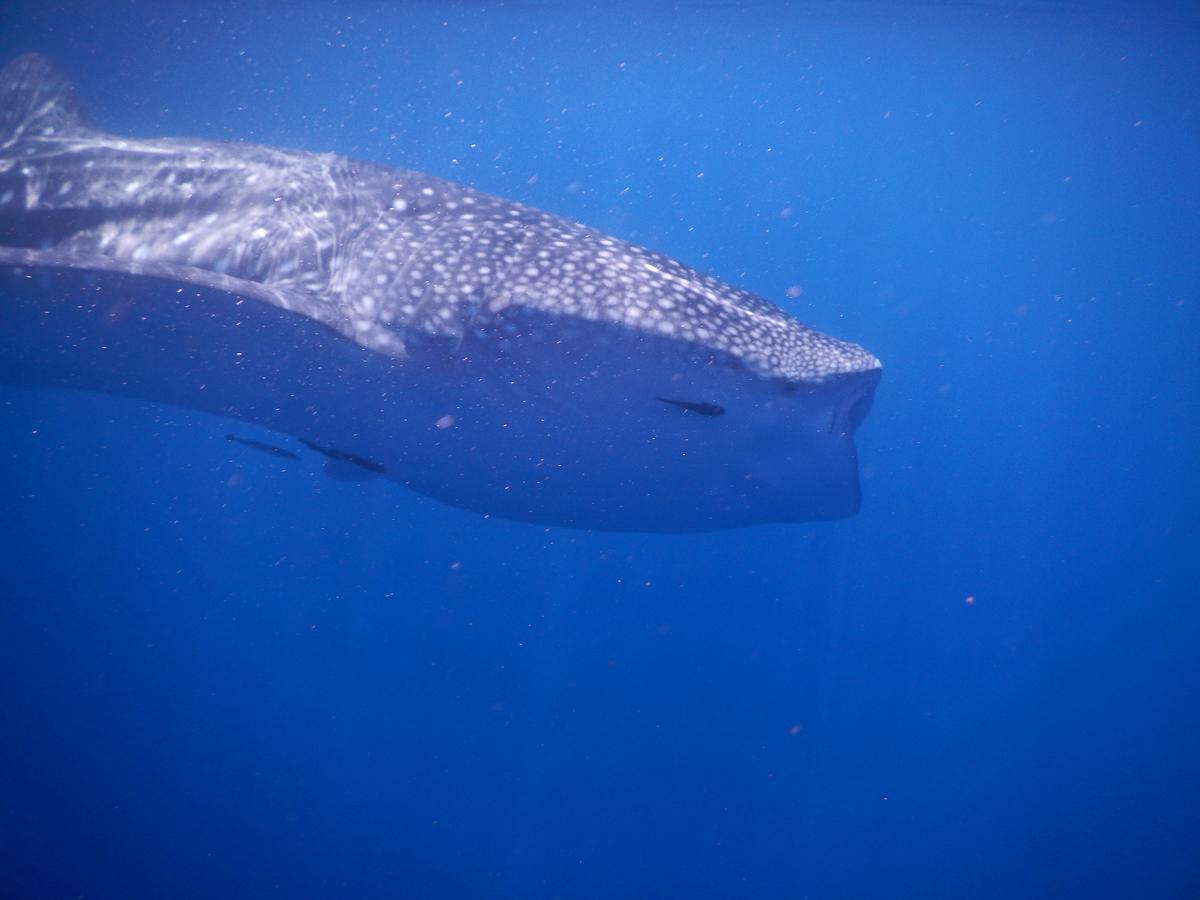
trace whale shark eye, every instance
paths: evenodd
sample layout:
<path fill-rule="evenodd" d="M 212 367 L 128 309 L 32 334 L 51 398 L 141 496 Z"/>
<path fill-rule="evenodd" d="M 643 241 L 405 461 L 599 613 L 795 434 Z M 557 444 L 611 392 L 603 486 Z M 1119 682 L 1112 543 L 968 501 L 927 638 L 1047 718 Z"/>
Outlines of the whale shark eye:
<path fill-rule="evenodd" d="M 670 399 L 659 396 L 658 400 L 686 411 L 707 417 L 717 417 L 723 415 L 725 411 L 723 407 L 713 403 Z"/>

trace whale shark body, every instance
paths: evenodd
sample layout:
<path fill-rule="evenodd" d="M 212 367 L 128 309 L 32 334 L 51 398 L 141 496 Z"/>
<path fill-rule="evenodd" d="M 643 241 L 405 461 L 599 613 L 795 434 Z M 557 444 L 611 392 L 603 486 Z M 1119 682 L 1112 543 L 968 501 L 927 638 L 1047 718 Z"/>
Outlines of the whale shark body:
<path fill-rule="evenodd" d="M 869 351 L 810 329 L 768 302 L 663 256 L 545 212 L 432 177 L 335 156 L 236 143 L 116 137 L 93 126 L 65 76 L 48 60 L 30 53 L 0 70 L 0 382 L 23 387 L 60 387 L 111 393 L 194 409 L 272 429 L 337 463 L 483 514 L 548 524 L 625 531 L 690 531 L 842 517 L 856 513 L 860 502 L 854 432 L 869 408 L 882 366 Z"/>

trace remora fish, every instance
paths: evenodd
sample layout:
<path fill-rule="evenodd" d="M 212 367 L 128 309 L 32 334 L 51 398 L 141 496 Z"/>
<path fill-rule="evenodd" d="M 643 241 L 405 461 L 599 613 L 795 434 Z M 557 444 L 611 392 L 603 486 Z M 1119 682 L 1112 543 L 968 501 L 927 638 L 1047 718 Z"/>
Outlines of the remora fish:
<path fill-rule="evenodd" d="M 439 179 L 339 157 L 236 143 L 116 137 L 91 125 L 65 76 L 46 59 L 31 53 L 0 71 L 0 383 L 109 392 L 240 419 L 299 438 L 334 460 L 368 460 L 380 475 L 457 506 L 511 519 L 613 530 L 686 531 L 851 516 L 860 503 L 854 433 L 869 407 L 882 367 L 869 352 L 806 327 L 770 303 L 664 257 L 562 218 Z"/>
<path fill-rule="evenodd" d="M 262 453 L 280 458 L 292 460 L 299 460 L 300 456 L 294 452 L 270 443 L 240 436 L 232 433 L 226 433 L 226 440 L 258 451 Z"/>

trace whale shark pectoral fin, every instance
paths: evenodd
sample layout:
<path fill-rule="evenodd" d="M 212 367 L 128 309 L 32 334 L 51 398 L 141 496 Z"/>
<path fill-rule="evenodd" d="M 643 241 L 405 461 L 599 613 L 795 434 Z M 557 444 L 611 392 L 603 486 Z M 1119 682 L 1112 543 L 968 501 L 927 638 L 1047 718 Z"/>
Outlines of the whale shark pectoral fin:
<path fill-rule="evenodd" d="M 34 388 L 70 388 L 133 397 L 239 420 L 283 434 L 295 434 L 320 409 L 328 409 L 335 401 L 308 386 L 325 384 L 327 371 L 371 371 L 377 357 L 341 332 L 328 315 L 324 321 L 306 312 L 303 304 L 313 299 L 269 286 L 180 265 L 124 260 L 96 255 L 0 246 L 0 384 Z M 235 433 L 233 441 L 288 460 L 291 450 L 258 447 Z M 378 366 L 390 366 L 393 358 L 380 356 Z M 361 411 L 366 418 L 375 407 Z"/>
<path fill-rule="evenodd" d="M 344 314 L 321 295 L 310 295 L 282 286 L 249 280 L 183 264 L 151 260 L 142 261 L 112 257 L 103 254 L 29 248 L 17 246 L 0 246 L 0 269 L 25 273 L 75 272 L 86 273 L 96 283 L 106 280 L 110 287 L 127 278 L 126 284 L 154 282 L 161 285 L 172 284 L 181 288 L 193 287 L 226 295 L 239 305 L 244 301 L 254 301 L 300 317 L 353 340 L 354 330 Z"/>

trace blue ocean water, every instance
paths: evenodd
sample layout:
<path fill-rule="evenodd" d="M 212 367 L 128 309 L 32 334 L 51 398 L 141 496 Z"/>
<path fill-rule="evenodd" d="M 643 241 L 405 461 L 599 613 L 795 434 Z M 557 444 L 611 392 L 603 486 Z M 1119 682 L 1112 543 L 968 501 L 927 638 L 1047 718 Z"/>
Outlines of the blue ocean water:
<path fill-rule="evenodd" d="M 7 3 L 0 28 L 0 61 L 33 49 L 58 61 L 101 123 L 114 133 L 241 140 L 340 153 L 435 174 L 553 211 L 658 250 L 769 298 L 820 330 L 861 343 L 884 360 L 885 377 L 860 436 L 863 512 L 845 521 L 673 536 L 574 531 L 481 518 L 380 483 L 350 484 L 228 444 L 227 423 L 195 413 L 91 395 L 0 388 L 0 896 L 18 898 L 380 897 L 1181 898 L 1200 896 L 1199 562 L 1200 330 L 1200 19 L 1188 4 L 1078 3 L 333 3 Z"/>

